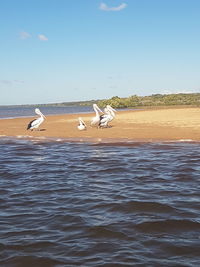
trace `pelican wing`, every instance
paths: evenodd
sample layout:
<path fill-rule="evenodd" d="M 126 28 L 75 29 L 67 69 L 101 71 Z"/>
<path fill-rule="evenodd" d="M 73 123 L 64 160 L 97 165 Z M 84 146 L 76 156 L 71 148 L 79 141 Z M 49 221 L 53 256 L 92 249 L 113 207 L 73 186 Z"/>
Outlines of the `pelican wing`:
<path fill-rule="evenodd" d="M 34 120 L 30 121 L 27 127 L 27 130 L 31 128 L 33 126 L 34 122 L 35 121 L 38 119 L 34 119 Z"/>
<path fill-rule="evenodd" d="M 107 126 L 109 121 L 110 121 L 110 115 L 104 114 L 105 115 L 101 115 L 100 118 L 99 126 L 102 127 L 106 127 Z"/>
<path fill-rule="evenodd" d="M 32 128 L 33 129 L 34 128 L 38 128 L 43 121 L 44 119 L 45 118 L 42 117 L 38 118 L 30 122 L 27 128 L 27 130 Z"/>

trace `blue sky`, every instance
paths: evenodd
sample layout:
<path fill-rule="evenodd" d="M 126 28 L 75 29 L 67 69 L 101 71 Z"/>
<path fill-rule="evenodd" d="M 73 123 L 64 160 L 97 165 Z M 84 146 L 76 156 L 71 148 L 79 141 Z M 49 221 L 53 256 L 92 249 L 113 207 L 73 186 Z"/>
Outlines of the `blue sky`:
<path fill-rule="evenodd" d="M 109 98 L 113 96 L 126 97 L 133 95 L 149 95 L 159 93 L 200 92 L 200 0 L 107 0 L 103 1 L 91 0 L 0 0 L 0 105 L 46 103 L 62 102 Z"/>

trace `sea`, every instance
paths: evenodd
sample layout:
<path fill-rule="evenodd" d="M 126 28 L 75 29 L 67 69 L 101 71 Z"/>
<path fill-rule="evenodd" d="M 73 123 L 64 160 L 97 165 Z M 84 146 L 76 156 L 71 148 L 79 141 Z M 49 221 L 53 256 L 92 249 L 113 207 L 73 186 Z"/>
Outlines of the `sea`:
<path fill-rule="evenodd" d="M 77 142 L 61 139 L 10 137 L 0 136 L 0 266 L 10 267 L 93 266 L 117 267 L 122 266 L 200 266 L 200 143 L 189 140 L 182 140 L 174 142 L 159 142 L 155 143 L 134 141 L 128 142 Z M 34 116 L 33 108 L 27 108 L 12 114 L 4 110 L 8 108 L 0 107 L 1 118 L 9 118 L 17 116 Z M 53 106 L 48 114 L 60 114 Z M 65 113 L 84 112 L 77 107 L 75 111 L 69 110 Z M 47 110 L 41 108 L 42 112 L 47 115 Z"/>

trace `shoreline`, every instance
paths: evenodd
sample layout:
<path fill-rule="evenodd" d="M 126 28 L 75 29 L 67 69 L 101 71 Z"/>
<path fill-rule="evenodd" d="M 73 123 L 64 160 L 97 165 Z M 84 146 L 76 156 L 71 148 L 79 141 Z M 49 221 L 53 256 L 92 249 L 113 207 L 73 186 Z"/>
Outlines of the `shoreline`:
<path fill-rule="evenodd" d="M 84 138 L 79 139 L 71 138 L 52 138 L 44 137 L 40 138 L 36 137 L 18 136 L 0 136 L 0 141 L 13 142 L 20 142 L 20 139 L 23 143 L 26 142 L 33 142 L 34 144 L 49 143 L 60 143 L 81 144 L 87 144 L 96 146 L 101 145 L 106 146 L 110 146 L 135 147 L 143 145 L 152 145 L 156 144 L 163 145 L 178 144 L 176 145 L 187 144 L 200 144 L 200 140 L 181 139 L 179 140 L 158 140 L 154 139 L 150 140 L 142 139 L 143 140 L 117 139 L 100 139 L 90 138 L 92 139 Z"/>
<path fill-rule="evenodd" d="M 159 109 L 133 110 L 118 111 L 114 120 L 110 124 L 111 128 L 99 129 L 89 126 L 91 118 L 95 115 L 93 113 L 62 114 L 58 115 L 47 115 L 46 119 L 42 125 L 40 131 L 28 131 L 26 128 L 29 122 L 36 117 L 25 117 L 0 119 L 0 137 L 33 138 L 37 138 L 54 139 L 59 138 L 65 140 L 77 140 L 77 142 L 172 142 L 181 141 L 200 142 L 200 108 L 193 107 L 191 108 L 176 108 Z M 78 121 L 78 117 L 82 117 L 87 126 L 87 131 L 80 131 L 77 129 Z"/>

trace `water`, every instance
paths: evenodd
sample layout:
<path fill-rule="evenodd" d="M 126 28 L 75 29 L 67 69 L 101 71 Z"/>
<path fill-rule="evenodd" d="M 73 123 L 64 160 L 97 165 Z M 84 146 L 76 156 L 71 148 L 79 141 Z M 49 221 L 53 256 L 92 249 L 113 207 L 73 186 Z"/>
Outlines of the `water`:
<path fill-rule="evenodd" d="M 94 113 L 94 111 L 92 105 L 90 106 L 47 106 L 39 107 L 43 114 L 46 115 L 70 114 L 89 113 L 91 112 Z M 31 106 L 24 107 L 22 106 L 0 106 L 0 119 L 9 118 L 28 117 L 36 116 L 35 112 L 34 111 L 35 107 Z M 140 110 L 138 109 L 130 109 L 124 108 L 126 109 L 121 108 L 120 110 Z"/>
<path fill-rule="evenodd" d="M 34 111 L 35 107 L 30 107 L 32 106 L 27 107 L 17 106 L 0 106 L 0 119 L 3 118 L 10 118 L 27 117 L 36 116 L 35 112 Z M 67 114 L 70 113 L 83 113 L 94 112 L 92 106 L 68 106 L 64 107 L 48 106 L 40 107 L 40 109 L 44 115 Z"/>
<path fill-rule="evenodd" d="M 200 147 L 199 143 L 121 143 L 75 143 L 63 140 L 29 139 L 16 139 L 0 138 L 0 266 L 42 266 L 188 266 L 199 266 L 200 262 L 199 248 L 200 244 L 200 185 L 199 181 L 200 165 Z"/>

